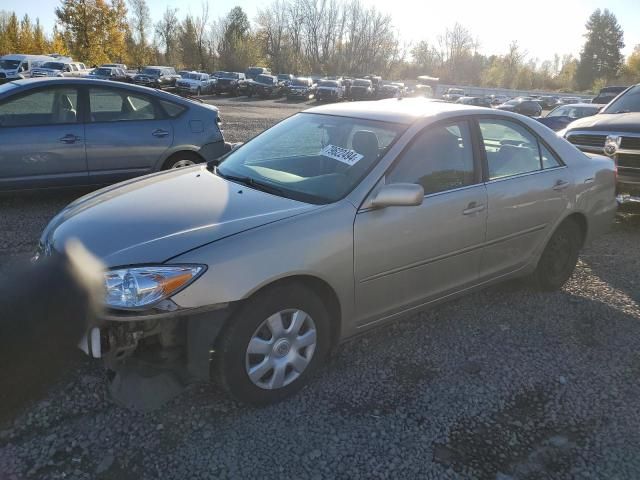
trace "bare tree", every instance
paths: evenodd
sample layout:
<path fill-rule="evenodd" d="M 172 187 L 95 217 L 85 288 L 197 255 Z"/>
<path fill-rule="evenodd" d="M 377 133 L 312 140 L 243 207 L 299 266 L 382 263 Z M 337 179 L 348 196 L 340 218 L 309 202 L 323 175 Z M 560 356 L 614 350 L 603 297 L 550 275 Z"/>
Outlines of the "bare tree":
<path fill-rule="evenodd" d="M 159 38 L 161 46 L 165 48 L 164 56 L 166 64 L 175 64 L 177 61 L 177 54 L 176 49 L 180 31 L 180 25 L 177 14 L 178 10 L 179 9 L 167 7 L 161 20 L 156 24 L 155 29 L 156 36 Z"/>
<path fill-rule="evenodd" d="M 201 5 L 201 15 L 195 18 L 195 35 L 196 45 L 199 61 L 200 68 L 205 71 L 209 66 L 207 59 L 208 48 L 207 47 L 207 39 L 209 16 L 209 3 L 203 1 Z"/>

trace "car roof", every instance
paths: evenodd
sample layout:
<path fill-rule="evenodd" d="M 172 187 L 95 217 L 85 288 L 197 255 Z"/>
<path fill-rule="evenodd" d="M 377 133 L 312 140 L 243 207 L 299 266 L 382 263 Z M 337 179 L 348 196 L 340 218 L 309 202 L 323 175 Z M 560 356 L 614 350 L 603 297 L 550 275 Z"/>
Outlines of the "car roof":
<path fill-rule="evenodd" d="M 40 85 L 44 85 L 48 84 L 55 85 L 68 85 L 101 86 L 128 90 L 165 99 L 169 101 L 187 106 L 204 107 L 216 110 L 219 109 L 212 105 L 194 102 L 179 96 L 160 90 L 134 84 L 91 78 L 55 77 L 41 77 L 16 80 L 7 83 L 14 85 L 18 87 L 13 93 Z"/>
<path fill-rule="evenodd" d="M 462 104 L 449 103 L 437 100 L 418 98 L 402 98 L 385 100 L 328 104 L 311 108 L 305 112 L 313 113 L 358 118 L 395 123 L 410 124 L 418 119 L 430 117 L 445 113 L 454 112 L 463 115 L 467 113 L 476 114 L 484 109 L 477 107 L 472 107 Z M 497 111 L 490 109 L 485 110 L 494 113 Z"/>

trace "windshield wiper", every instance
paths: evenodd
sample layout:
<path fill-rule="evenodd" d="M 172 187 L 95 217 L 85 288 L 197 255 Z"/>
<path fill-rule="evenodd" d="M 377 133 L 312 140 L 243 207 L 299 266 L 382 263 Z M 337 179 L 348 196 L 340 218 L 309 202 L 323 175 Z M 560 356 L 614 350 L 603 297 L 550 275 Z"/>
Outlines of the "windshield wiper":
<path fill-rule="evenodd" d="M 279 188 L 266 183 L 261 182 L 251 177 L 245 176 L 237 176 L 235 175 L 223 174 L 217 167 L 214 172 L 221 177 L 234 182 L 242 184 L 254 189 L 279 196 L 285 196 L 283 190 Z"/>

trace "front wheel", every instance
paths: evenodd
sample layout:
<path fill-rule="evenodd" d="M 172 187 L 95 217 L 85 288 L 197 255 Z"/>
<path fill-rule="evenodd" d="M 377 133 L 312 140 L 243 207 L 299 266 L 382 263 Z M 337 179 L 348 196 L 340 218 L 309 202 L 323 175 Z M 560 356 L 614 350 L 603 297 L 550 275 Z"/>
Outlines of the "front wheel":
<path fill-rule="evenodd" d="M 550 239 L 542 254 L 535 272 L 534 273 L 534 278 L 538 286 L 544 290 L 557 290 L 561 288 L 572 275 L 578 260 L 579 254 L 582 244 L 583 237 L 581 229 L 575 220 L 567 219 L 559 226 Z"/>
<path fill-rule="evenodd" d="M 321 298 L 305 287 L 294 284 L 284 284 L 258 294 L 243 305 L 230 320 L 229 327 L 223 334 L 218 350 L 214 373 L 222 387 L 235 398 L 244 402 L 256 404 L 268 404 L 284 399 L 302 388 L 323 360 L 329 348 L 330 341 L 329 316 Z"/>

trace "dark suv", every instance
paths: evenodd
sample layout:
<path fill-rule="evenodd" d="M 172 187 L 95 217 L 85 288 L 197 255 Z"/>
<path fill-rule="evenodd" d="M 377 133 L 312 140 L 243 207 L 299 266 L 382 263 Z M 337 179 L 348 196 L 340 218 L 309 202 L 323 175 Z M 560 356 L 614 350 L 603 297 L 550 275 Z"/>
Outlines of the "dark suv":
<path fill-rule="evenodd" d="M 216 72 L 217 83 L 215 89 L 216 94 L 228 93 L 232 96 L 236 96 L 246 94 L 248 90 L 248 84 L 244 73 L 236 72 L 226 72 L 222 71 L 220 72 Z"/>
<path fill-rule="evenodd" d="M 247 79 L 254 80 L 260 75 L 271 75 L 271 71 L 267 68 L 261 67 L 250 67 L 246 69 L 245 74 Z"/>
<path fill-rule="evenodd" d="M 615 160 L 618 168 L 617 199 L 620 204 L 632 203 L 640 206 L 640 84 L 628 88 L 625 92 L 618 96 L 596 115 L 576 120 L 568 125 L 566 129 L 560 133 L 570 142 L 584 152 L 598 154 L 604 154 Z"/>
<path fill-rule="evenodd" d="M 149 66 L 144 68 L 141 72 L 133 77 L 133 82 L 137 84 L 160 89 L 174 88 L 178 79 L 180 78 L 173 67 L 159 66 Z"/>
<path fill-rule="evenodd" d="M 607 104 L 611 101 L 617 96 L 629 87 L 621 86 L 609 86 L 601 89 L 599 93 L 596 97 L 592 99 L 591 103 L 598 104 Z"/>

